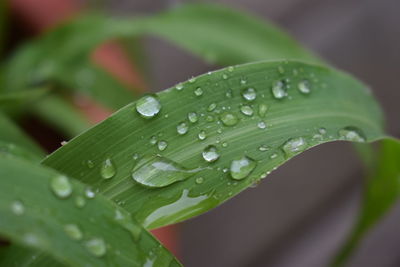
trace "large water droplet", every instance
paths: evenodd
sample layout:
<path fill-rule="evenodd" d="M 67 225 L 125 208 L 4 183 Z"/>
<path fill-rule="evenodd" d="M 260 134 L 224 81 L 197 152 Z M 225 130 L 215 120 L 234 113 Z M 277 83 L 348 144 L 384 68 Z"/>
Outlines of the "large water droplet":
<path fill-rule="evenodd" d="M 348 141 L 361 142 L 365 142 L 366 140 L 366 138 L 364 134 L 359 128 L 351 126 L 349 126 L 342 129 L 340 129 L 338 133 L 339 133 L 340 138 Z"/>
<path fill-rule="evenodd" d="M 102 179 L 109 179 L 115 176 L 116 172 L 116 169 L 114 165 L 111 160 L 112 159 L 106 159 L 103 163 L 100 171 Z"/>
<path fill-rule="evenodd" d="M 137 101 L 136 105 L 136 109 L 139 114 L 143 117 L 149 119 L 149 118 L 153 118 L 155 116 L 159 113 L 161 109 L 161 105 L 159 101 L 155 95 L 145 95 Z"/>
<path fill-rule="evenodd" d="M 107 250 L 105 241 L 101 238 L 100 238 L 94 237 L 96 238 L 92 238 L 85 242 L 85 248 L 93 255 L 97 257 L 100 257 L 105 255 Z"/>
<path fill-rule="evenodd" d="M 254 160 L 246 156 L 243 156 L 243 157 L 237 160 L 233 160 L 231 163 L 230 170 L 231 177 L 236 180 L 240 180 L 246 178 L 255 168 L 257 164 L 258 163 Z"/>
<path fill-rule="evenodd" d="M 203 150 L 202 155 L 204 160 L 208 162 L 213 162 L 217 160 L 220 156 L 216 147 L 212 145 L 209 145 Z"/>
<path fill-rule="evenodd" d="M 251 106 L 245 105 L 241 106 L 240 109 L 241 113 L 247 116 L 252 116 L 254 112 Z"/>
<path fill-rule="evenodd" d="M 188 125 L 184 122 L 182 122 L 178 124 L 177 127 L 177 132 L 178 134 L 183 135 L 187 133 L 189 129 Z"/>
<path fill-rule="evenodd" d="M 298 83 L 298 89 L 301 93 L 305 94 L 309 94 L 311 91 L 311 86 L 308 80 L 303 80 Z"/>
<path fill-rule="evenodd" d="M 266 113 L 267 113 L 268 107 L 266 104 L 260 104 L 259 107 L 258 113 L 260 117 L 265 117 Z"/>
<path fill-rule="evenodd" d="M 243 98 L 248 101 L 252 101 L 256 99 L 257 94 L 255 89 L 253 88 L 248 88 L 241 91 L 241 93 Z"/>
<path fill-rule="evenodd" d="M 196 112 L 192 112 L 188 113 L 188 120 L 192 123 L 196 123 L 198 120 L 198 116 Z"/>
<path fill-rule="evenodd" d="M 137 182 L 142 185 L 149 187 L 164 187 L 179 181 L 185 180 L 200 170 L 198 169 L 187 169 L 175 162 L 169 159 L 159 156 L 154 156 L 152 157 L 149 156 L 142 158 L 134 168 L 132 174 L 132 178 Z"/>
<path fill-rule="evenodd" d="M 162 151 L 163 151 L 167 148 L 168 144 L 166 141 L 162 140 L 160 140 L 157 145 L 159 150 Z"/>
<path fill-rule="evenodd" d="M 281 99 L 287 96 L 286 86 L 284 82 L 282 81 L 278 81 L 274 83 L 272 87 L 272 93 L 275 99 Z"/>
<path fill-rule="evenodd" d="M 198 138 L 201 140 L 205 140 L 207 137 L 206 132 L 203 130 L 201 130 L 198 135 Z"/>
<path fill-rule="evenodd" d="M 25 211 L 25 207 L 22 202 L 17 200 L 18 201 L 13 201 L 11 204 L 11 210 L 14 214 L 18 216 L 23 215 Z"/>
<path fill-rule="evenodd" d="M 195 95 L 199 97 L 199 96 L 203 95 L 203 91 L 201 87 L 197 87 L 194 92 Z"/>
<path fill-rule="evenodd" d="M 62 199 L 69 197 L 72 193 L 72 185 L 67 177 L 65 176 L 59 175 L 61 176 L 57 176 L 51 179 L 50 186 L 55 195 L 60 198 L 64 198 Z"/>
<path fill-rule="evenodd" d="M 221 114 L 220 118 L 224 125 L 229 126 L 233 126 L 237 124 L 238 123 L 238 119 L 234 114 L 227 112 L 223 112 L 225 113 Z"/>
<path fill-rule="evenodd" d="M 76 224 L 68 224 L 64 226 L 64 230 L 67 235 L 73 240 L 81 240 L 83 236 L 82 232 Z"/>
<path fill-rule="evenodd" d="M 294 138 L 290 139 L 286 142 L 284 144 L 282 147 L 282 149 L 288 158 L 289 157 L 295 155 L 303 151 L 307 148 L 307 144 L 306 140 L 302 137 L 297 137 L 299 138 Z"/>

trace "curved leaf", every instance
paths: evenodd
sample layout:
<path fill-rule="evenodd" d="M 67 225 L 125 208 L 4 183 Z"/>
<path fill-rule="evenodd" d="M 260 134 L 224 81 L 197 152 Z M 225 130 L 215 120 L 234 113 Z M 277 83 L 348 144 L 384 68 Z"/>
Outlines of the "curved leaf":
<path fill-rule="evenodd" d="M 100 195 L 90 198 L 86 187 L 81 183 L 61 175 L 52 170 L 12 157 L 0 156 L 0 212 L 1 216 L 0 225 L 0 234 L 24 247 L 40 250 L 60 263 L 71 266 L 142 266 L 147 262 L 151 262 L 158 266 L 168 266 L 178 264 L 170 253 L 165 249 L 148 233 L 132 219 L 130 214 L 115 205 Z M 49 266 L 53 266 L 51 261 L 42 257 L 38 257 L 43 265 L 47 262 Z"/>
<path fill-rule="evenodd" d="M 294 61 L 262 62 L 232 67 L 197 77 L 177 86 L 157 94 L 162 110 L 155 118 L 147 119 L 139 115 L 134 106 L 147 115 L 156 110 L 140 106 L 149 99 L 142 99 L 125 107 L 98 125 L 74 139 L 45 159 L 43 163 L 62 172 L 80 179 L 123 206 L 148 228 L 154 228 L 179 221 L 201 213 L 228 199 L 259 180 L 299 152 L 318 144 L 336 140 L 373 141 L 383 137 L 381 111 L 366 87 L 352 78 L 338 71 Z M 251 159 L 247 167 L 256 166 L 247 177 L 241 180 L 244 172 L 232 174 L 228 171 L 231 166 L 236 169 Z M 220 156 L 215 162 L 209 163 L 202 158 L 215 159 L 213 152 L 201 154 L 212 145 L 217 149 Z M 165 187 L 154 188 L 164 176 L 168 180 Z M 142 168 L 150 169 L 150 177 L 140 177 Z M 278 88 L 287 92 L 280 100 L 273 95 L 280 96 Z M 182 131 L 182 121 L 189 127 L 187 132 Z M 157 161 L 159 154 L 163 163 L 153 164 Z M 197 114 L 198 121 L 194 122 L 193 111 Z M 150 180 L 152 184 L 144 183 Z"/>

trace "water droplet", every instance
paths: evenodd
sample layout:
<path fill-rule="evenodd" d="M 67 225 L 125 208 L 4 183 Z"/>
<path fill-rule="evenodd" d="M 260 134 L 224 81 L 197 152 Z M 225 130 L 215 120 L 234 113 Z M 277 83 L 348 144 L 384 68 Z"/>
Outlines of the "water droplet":
<path fill-rule="evenodd" d="M 90 239 L 85 242 L 85 248 L 92 254 L 97 257 L 100 257 L 105 255 L 106 253 L 106 245 L 105 241 L 101 238 L 99 238 L 95 237 Z"/>
<path fill-rule="evenodd" d="M 265 117 L 266 113 L 267 113 L 268 107 L 266 104 L 260 104 L 259 107 L 258 113 L 260 117 Z"/>
<path fill-rule="evenodd" d="M 258 151 L 262 151 L 262 152 L 270 150 L 270 147 L 266 145 L 260 145 L 258 149 L 260 150 Z"/>
<path fill-rule="evenodd" d="M 229 72 L 233 72 L 234 68 L 233 66 L 229 66 L 228 69 Z"/>
<path fill-rule="evenodd" d="M 115 176 L 116 172 L 116 169 L 114 165 L 111 160 L 112 159 L 106 159 L 103 163 L 103 164 L 100 171 L 101 177 L 104 179 L 109 179 Z"/>
<path fill-rule="evenodd" d="M 284 82 L 282 81 L 278 81 L 274 83 L 272 87 L 272 93 L 275 99 L 281 99 L 287 96 L 287 92 L 285 87 L 286 87 Z"/>
<path fill-rule="evenodd" d="M 182 83 L 178 83 L 180 84 L 177 84 L 175 88 L 177 89 L 175 90 L 181 91 L 184 87 Z"/>
<path fill-rule="evenodd" d="M 295 138 L 289 139 L 287 142 L 286 141 L 282 147 L 282 149 L 288 158 L 289 157 L 297 154 L 300 152 L 304 151 L 307 147 L 307 143 L 305 139 L 301 137 L 297 137 L 299 138 Z"/>
<path fill-rule="evenodd" d="M 243 156 L 243 157 L 237 160 L 233 160 L 231 163 L 230 170 L 231 177 L 236 180 L 240 180 L 246 178 L 255 168 L 257 164 L 258 163 L 254 160 L 246 156 Z"/>
<path fill-rule="evenodd" d="M 92 169 L 94 166 L 94 164 L 92 160 L 87 160 L 86 164 L 88 168 Z"/>
<path fill-rule="evenodd" d="M 198 138 L 201 140 L 205 140 L 207 137 L 206 132 L 203 130 L 201 130 L 198 135 Z"/>
<path fill-rule="evenodd" d="M 204 160 L 208 162 L 213 162 L 217 160 L 220 156 L 216 147 L 212 145 L 209 145 L 203 150 L 202 155 Z"/>
<path fill-rule="evenodd" d="M 167 148 L 168 144 L 166 141 L 162 140 L 160 141 L 159 141 L 157 145 L 159 150 L 162 151 L 163 151 Z"/>
<path fill-rule="evenodd" d="M 67 235 L 73 240 L 81 240 L 83 236 L 82 232 L 76 224 L 67 224 L 64 226 L 64 230 Z"/>
<path fill-rule="evenodd" d="M 133 159 L 134 160 L 140 159 L 138 158 L 140 157 L 138 153 L 134 153 L 132 157 Z"/>
<path fill-rule="evenodd" d="M 197 87 L 194 92 L 195 95 L 199 97 L 199 96 L 203 95 L 203 91 L 201 87 Z"/>
<path fill-rule="evenodd" d="M 85 199 L 81 196 L 77 196 L 75 199 L 75 203 L 76 207 L 80 208 L 84 207 L 86 203 Z"/>
<path fill-rule="evenodd" d="M 351 126 L 349 126 L 342 129 L 338 132 L 341 139 L 348 140 L 346 141 L 365 142 L 366 140 L 365 136 L 363 133 L 359 128 Z"/>
<path fill-rule="evenodd" d="M 197 177 L 195 180 L 196 183 L 198 184 L 202 184 L 204 182 L 204 178 L 202 177 Z"/>
<path fill-rule="evenodd" d="M 206 118 L 206 121 L 209 122 L 213 122 L 214 121 L 214 117 L 212 115 L 208 115 Z"/>
<path fill-rule="evenodd" d="M 198 169 L 189 169 L 185 168 L 179 164 L 169 159 L 159 156 L 146 157 L 142 158 L 134 168 L 132 174 L 132 178 L 137 182 L 142 185 L 149 187 L 164 187 L 179 181 L 185 180 L 200 170 Z"/>
<path fill-rule="evenodd" d="M 232 98 L 233 94 L 233 91 L 230 89 L 228 89 L 225 94 L 227 98 Z"/>
<path fill-rule="evenodd" d="M 224 112 L 226 113 L 221 114 L 220 118 L 224 125 L 229 126 L 233 126 L 237 124 L 238 122 L 238 118 L 233 114 L 228 112 Z"/>
<path fill-rule="evenodd" d="M 228 75 L 224 74 L 223 73 L 222 77 L 224 80 L 228 79 Z"/>
<path fill-rule="evenodd" d="M 271 154 L 270 159 L 278 158 L 276 157 L 279 156 L 275 153 L 272 153 L 274 154 Z"/>
<path fill-rule="evenodd" d="M 228 143 L 227 142 L 223 142 L 222 144 L 222 148 L 223 146 L 224 148 L 228 146 Z"/>
<path fill-rule="evenodd" d="M 198 120 L 198 116 L 196 112 L 192 112 L 188 113 L 188 120 L 192 123 L 196 123 Z"/>
<path fill-rule="evenodd" d="M 240 107 L 240 109 L 241 113 L 247 116 L 252 116 L 254 112 L 253 111 L 252 107 L 247 105 L 244 105 Z"/>
<path fill-rule="evenodd" d="M 95 192 L 90 188 L 86 188 L 85 191 L 85 196 L 90 199 L 94 198 L 95 196 Z"/>
<path fill-rule="evenodd" d="M 184 122 L 182 122 L 178 124 L 177 127 L 177 132 L 178 134 L 183 135 L 187 133 L 189 129 L 188 125 Z"/>
<path fill-rule="evenodd" d="M 65 145 L 69 143 L 66 141 L 62 141 L 61 144 L 61 146 L 64 146 Z"/>
<path fill-rule="evenodd" d="M 283 67 L 281 66 L 278 67 L 278 72 L 281 74 L 283 74 L 285 71 Z"/>
<path fill-rule="evenodd" d="M 310 84 L 308 80 L 303 80 L 298 83 L 298 89 L 301 93 L 305 94 L 309 94 L 311 92 L 311 88 Z"/>
<path fill-rule="evenodd" d="M 139 114 L 143 117 L 149 119 L 149 118 L 153 118 L 155 116 L 159 113 L 161 109 L 161 105 L 156 96 L 154 95 L 145 95 L 137 101 L 136 105 L 136 109 Z"/>
<path fill-rule="evenodd" d="M 322 127 L 318 129 L 318 132 L 322 135 L 326 134 L 327 130 L 324 128 Z"/>
<path fill-rule="evenodd" d="M 150 142 L 151 145 L 155 145 L 156 144 L 158 140 L 157 136 L 153 135 L 152 137 L 151 135 Z"/>
<path fill-rule="evenodd" d="M 257 127 L 261 129 L 265 129 L 267 126 L 265 122 L 264 121 L 260 121 L 257 125 Z"/>
<path fill-rule="evenodd" d="M 189 79 L 189 83 L 193 83 L 197 80 L 195 79 L 197 78 L 193 77 Z"/>
<path fill-rule="evenodd" d="M 240 80 L 240 84 L 243 85 L 247 84 L 247 82 L 246 78 L 241 78 Z"/>
<path fill-rule="evenodd" d="M 211 112 L 212 111 L 217 107 L 217 104 L 215 103 L 211 103 L 208 107 L 208 109 L 207 110 Z"/>
<path fill-rule="evenodd" d="M 23 215 L 25 211 L 25 207 L 22 202 L 17 200 L 18 201 L 13 201 L 11 204 L 11 210 L 14 214 L 18 216 Z"/>
<path fill-rule="evenodd" d="M 253 88 L 249 88 L 242 90 L 242 92 L 241 93 L 243 98 L 248 101 L 252 101 L 256 99 L 257 94 L 255 89 Z"/>
<path fill-rule="evenodd" d="M 72 193 L 72 185 L 67 177 L 65 176 L 59 175 L 61 176 L 57 176 L 52 179 L 51 178 L 50 186 L 54 194 L 58 197 L 63 199 L 69 197 Z"/>

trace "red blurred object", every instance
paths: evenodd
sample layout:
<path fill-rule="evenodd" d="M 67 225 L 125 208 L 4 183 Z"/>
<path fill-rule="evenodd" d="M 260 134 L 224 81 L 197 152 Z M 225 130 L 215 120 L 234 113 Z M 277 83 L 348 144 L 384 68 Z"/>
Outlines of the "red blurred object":
<path fill-rule="evenodd" d="M 72 17 L 81 7 L 78 1 L 72 0 L 11 0 L 11 7 L 14 13 L 35 33 L 39 33 L 49 29 L 62 22 Z M 129 61 L 122 48 L 115 42 L 111 41 L 101 45 L 92 53 L 92 58 L 95 63 L 102 67 L 116 77 L 130 88 L 142 89 L 143 92 L 146 87 L 135 66 Z M 151 231 L 165 246 L 177 256 L 179 256 L 178 241 L 178 230 L 176 226 L 170 226 Z M 111 112 L 89 99 L 83 97 L 79 101 L 81 105 L 79 106 L 92 123 L 96 123 L 107 117 Z"/>

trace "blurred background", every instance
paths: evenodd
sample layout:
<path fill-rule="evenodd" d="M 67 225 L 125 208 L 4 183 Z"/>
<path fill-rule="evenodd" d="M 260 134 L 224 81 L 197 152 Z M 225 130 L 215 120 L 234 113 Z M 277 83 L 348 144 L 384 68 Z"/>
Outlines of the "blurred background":
<path fill-rule="evenodd" d="M 326 266 L 351 229 L 359 209 L 364 178 L 361 164 L 349 144 L 341 143 L 330 143 L 315 148 L 294 159 L 273 173 L 255 188 L 249 189 L 221 206 L 199 217 L 160 231 L 156 234 L 182 259 L 185 266 L 193 267 L 216 266 L 220 267 L 265 266 L 277 267 Z M 398 80 L 400 72 L 400 1 L 393 0 L 213 0 L 217 2 L 246 11 L 272 22 L 285 29 L 307 47 L 338 68 L 349 72 L 370 85 L 386 112 L 388 131 L 399 138 L 400 133 L 399 114 L 400 90 Z M 130 16 L 156 13 L 187 1 L 145 0 L 119 0 L 89 1 L 67 0 L 11 0 L 10 30 L 5 49 L 10 53 L 24 40 L 39 35 L 62 20 L 67 18 L 86 5 L 96 8 L 101 8 L 114 15 Z M 133 66 L 126 63 L 118 51 L 103 46 L 98 56 L 98 61 L 126 83 L 138 85 L 144 90 L 159 91 L 191 77 L 220 67 L 207 65 L 203 61 L 158 38 L 146 37 L 143 42 L 149 62 L 150 78 L 146 84 Z M 400 205 L 397 205 L 366 238 L 347 266 L 395 267 L 400 265 L 398 221 L 400 221 Z M 34 136 L 46 134 L 41 142 L 51 151 L 59 146 L 64 137 L 59 133 L 52 131 L 39 121 L 31 121 L 24 126 Z M 93 122 L 101 120 L 109 113 L 96 105 L 85 111 Z"/>

